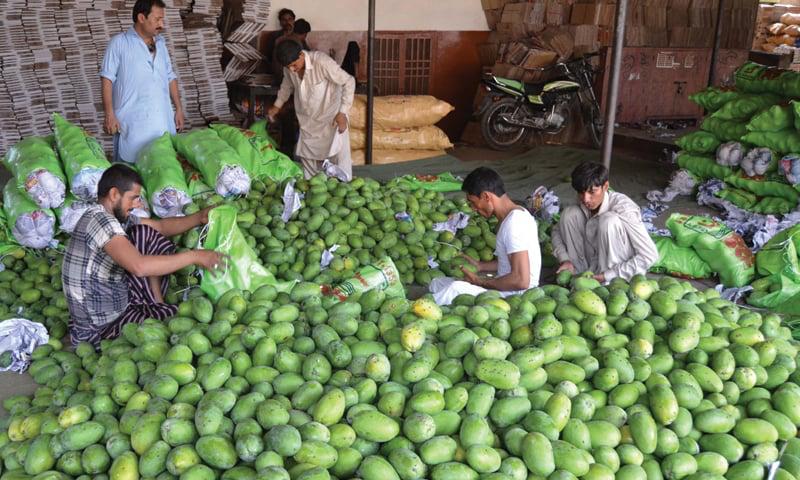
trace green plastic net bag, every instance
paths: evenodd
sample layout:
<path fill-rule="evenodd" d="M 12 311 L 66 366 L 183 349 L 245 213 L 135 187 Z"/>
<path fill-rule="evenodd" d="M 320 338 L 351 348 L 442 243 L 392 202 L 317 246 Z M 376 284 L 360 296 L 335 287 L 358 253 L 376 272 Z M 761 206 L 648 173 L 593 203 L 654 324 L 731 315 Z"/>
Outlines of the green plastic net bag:
<path fill-rule="evenodd" d="M 800 261 L 797 254 L 800 249 L 800 225 L 796 225 L 778 233 L 769 240 L 756 255 L 756 265 L 759 275 L 766 277 L 752 283 L 756 291 L 747 298 L 749 304 L 781 313 L 800 313 Z"/>
<path fill-rule="evenodd" d="M 752 252 L 741 237 L 727 226 L 709 217 L 699 216 L 693 216 L 676 213 L 670 216 L 666 223 L 678 246 L 693 248 L 701 259 L 708 263 L 712 270 L 718 273 L 722 284 L 727 287 L 741 287 L 749 284 L 755 273 L 755 260 Z"/>
<path fill-rule="evenodd" d="M 734 75 L 736 89 L 741 92 L 757 94 L 762 93 L 772 93 L 781 94 L 784 90 L 784 85 L 781 77 L 785 71 L 779 69 L 767 67 L 753 62 L 747 62 L 736 71 Z"/>
<path fill-rule="evenodd" d="M 236 289 L 253 291 L 264 285 L 274 285 L 279 292 L 289 292 L 295 282 L 278 282 L 273 274 L 260 263 L 257 255 L 247 243 L 237 224 L 237 209 L 231 205 L 224 205 L 212 209 L 209 213 L 209 219 L 205 236 L 201 244 L 201 248 L 215 251 L 228 255 L 229 258 L 222 272 L 216 273 L 204 272 L 200 285 L 201 290 L 215 301 L 226 292 L 231 289 Z"/>
<path fill-rule="evenodd" d="M 796 152 L 800 152 L 800 133 L 793 129 L 776 132 L 749 132 L 742 136 L 741 140 L 746 143 L 770 149 L 783 154 Z"/>
<path fill-rule="evenodd" d="M 743 177 L 737 174 L 733 174 L 725 178 L 726 183 L 748 191 L 760 197 L 777 197 L 786 199 L 788 202 L 796 204 L 800 201 L 800 192 L 788 185 L 779 182 L 764 180 L 757 180 Z"/>
<path fill-rule="evenodd" d="M 794 128 L 794 112 L 793 108 L 787 105 L 775 105 L 752 117 L 746 127 L 748 131 L 765 131 L 774 132 Z"/>
<path fill-rule="evenodd" d="M 252 178 L 267 178 L 279 183 L 287 179 L 302 176 L 302 169 L 288 157 L 275 149 L 272 143 L 253 132 L 222 124 L 210 125 L 224 141 L 234 149 L 237 153 L 250 167 L 249 172 Z"/>
<path fill-rule="evenodd" d="M 745 210 L 750 210 L 758 201 L 756 196 L 750 192 L 737 188 L 727 187 L 714 193 L 716 197 L 726 200 L 732 203 L 738 207 Z"/>
<path fill-rule="evenodd" d="M 704 180 L 714 178 L 723 179 L 733 174 L 733 170 L 727 166 L 720 165 L 711 158 L 704 156 L 693 155 L 685 152 L 680 152 L 677 158 L 677 162 L 679 166 Z"/>
<path fill-rule="evenodd" d="M 694 154 L 708 154 L 715 153 L 721 142 L 712 133 L 700 130 L 685 135 L 676 140 L 675 144 L 685 151 Z"/>
<path fill-rule="evenodd" d="M 759 112 L 772 106 L 782 101 L 777 95 L 767 94 L 759 95 L 742 95 L 730 101 L 716 111 L 710 117 L 722 120 L 730 120 L 747 121 Z"/>
<path fill-rule="evenodd" d="M 279 146 L 275 140 L 269 135 L 267 130 L 269 125 L 266 119 L 262 119 L 251 124 L 248 129 L 254 133 L 260 138 L 270 143 L 273 148 L 277 150 Z"/>
<path fill-rule="evenodd" d="M 360 295 L 374 289 L 378 289 L 384 292 L 387 297 L 405 297 L 405 291 L 398 270 L 391 258 L 386 256 L 359 269 L 353 278 L 344 281 L 332 286 L 323 286 L 323 293 L 334 297 L 342 301 L 353 295 Z"/>
<path fill-rule="evenodd" d="M 138 155 L 137 166 L 149 195 L 149 203 L 154 214 L 162 218 L 168 218 L 182 215 L 184 207 L 192 202 L 188 186 L 185 180 L 184 173 L 173 146 L 171 137 L 169 133 L 164 133 L 141 150 Z"/>
<path fill-rule="evenodd" d="M 247 161 L 240 158 L 236 151 L 225 142 L 213 129 L 205 128 L 175 135 L 173 141 L 176 150 L 196 169 L 202 174 L 206 183 L 213 186 L 218 194 L 224 197 L 240 196 L 245 195 L 250 191 L 251 181 Z"/>
<path fill-rule="evenodd" d="M 711 268 L 692 248 L 678 246 L 670 237 L 652 236 L 653 240 L 656 245 L 659 254 L 659 258 L 650 270 L 657 273 L 663 273 L 668 275 L 691 279 L 702 279 L 709 278 L 714 274 Z"/>
<path fill-rule="evenodd" d="M 4 188 L 3 205 L 13 236 L 19 244 L 30 248 L 41 249 L 49 247 L 54 240 L 56 218 L 52 210 L 40 208 L 16 187 L 15 182 L 8 182 Z"/>
<path fill-rule="evenodd" d="M 719 109 L 724 105 L 732 100 L 738 98 L 739 93 L 733 90 L 725 90 L 714 87 L 708 87 L 705 90 L 689 95 L 689 99 L 708 112 L 713 112 Z"/>
<path fill-rule="evenodd" d="M 25 192 L 32 201 L 41 208 L 47 209 L 60 207 L 64 202 L 66 190 L 66 177 L 63 171 L 54 147 L 54 138 L 50 137 L 32 137 L 24 139 L 9 149 L 4 158 L 4 163 L 14 177 L 18 189 Z"/>
<path fill-rule="evenodd" d="M 743 136 L 748 133 L 746 126 L 746 122 L 735 120 L 724 120 L 708 116 L 704 119 L 701 125 L 702 130 L 712 133 L 719 139 L 724 142 L 736 141 L 740 141 Z"/>
<path fill-rule="evenodd" d="M 88 201 L 93 201 L 97 199 L 97 185 L 103 173 L 110 165 L 99 143 L 82 129 L 66 120 L 55 112 L 53 118 L 56 143 L 70 189 L 73 194 L 80 199 Z"/>
<path fill-rule="evenodd" d="M 394 185 L 403 186 L 411 190 L 417 190 L 421 189 L 440 192 L 447 192 L 460 191 L 462 186 L 462 181 L 449 172 L 445 172 L 438 175 L 406 175 L 390 180 L 387 185 Z"/>

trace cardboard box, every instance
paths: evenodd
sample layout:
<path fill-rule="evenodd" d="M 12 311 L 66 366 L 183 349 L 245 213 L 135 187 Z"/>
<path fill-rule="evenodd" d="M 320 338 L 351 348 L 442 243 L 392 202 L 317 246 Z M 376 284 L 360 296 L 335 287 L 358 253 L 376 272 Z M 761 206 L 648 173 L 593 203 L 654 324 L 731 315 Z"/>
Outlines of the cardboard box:
<path fill-rule="evenodd" d="M 524 69 L 518 66 L 502 63 L 496 63 L 492 69 L 492 73 L 496 76 L 517 80 L 521 80 L 524 74 Z"/>
<path fill-rule="evenodd" d="M 546 4 L 546 13 L 545 24 L 553 26 L 561 26 L 569 23 L 570 19 L 571 7 L 572 9 L 572 5 L 561 0 L 548 0 Z"/>
<path fill-rule="evenodd" d="M 663 7 L 645 6 L 645 12 L 644 25 L 650 29 L 661 30 L 667 30 L 667 8 Z"/>
<path fill-rule="evenodd" d="M 529 35 L 528 34 L 525 24 L 519 23 L 508 23 L 502 22 L 497 25 L 497 31 L 500 36 L 511 40 L 515 40 L 525 38 Z"/>
<path fill-rule="evenodd" d="M 594 3 L 590 4 L 584 3 L 573 4 L 571 10 L 570 23 L 574 25 L 584 25 L 582 24 L 605 26 L 610 26 L 614 24 L 615 14 L 615 4 L 609 3 Z"/>
<path fill-rule="evenodd" d="M 534 6 L 530 10 L 526 18 L 524 18 L 523 22 L 526 26 L 528 33 L 536 33 L 541 31 L 546 27 L 547 7 L 547 3 L 543 2 L 538 2 L 533 4 Z"/>
<path fill-rule="evenodd" d="M 558 53 L 552 51 L 537 49 L 530 49 L 522 64 L 520 66 L 526 69 L 542 68 L 554 64 L 558 57 Z"/>
<path fill-rule="evenodd" d="M 503 14 L 501 20 L 502 23 L 524 23 L 535 5 L 535 3 L 507 3 L 503 9 Z"/>
<path fill-rule="evenodd" d="M 525 60 L 530 50 L 529 46 L 520 42 L 513 42 L 507 45 L 502 58 L 504 64 L 505 63 L 516 65 L 521 65 Z"/>
<path fill-rule="evenodd" d="M 483 10 L 491 10 L 500 9 L 504 8 L 506 4 L 511 3 L 517 0 L 481 0 Z"/>
<path fill-rule="evenodd" d="M 490 30 L 495 30 L 502 17 L 502 9 L 495 9 L 491 10 L 484 10 L 485 18 L 486 16 L 488 27 L 489 25 Z"/>
<path fill-rule="evenodd" d="M 551 27 L 538 34 L 536 38 L 542 42 L 546 49 L 557 53 L 559 61 L 564 61 L 571 58 L 574 50 L 574 39 L 569 28 L 561 28 Z"/>

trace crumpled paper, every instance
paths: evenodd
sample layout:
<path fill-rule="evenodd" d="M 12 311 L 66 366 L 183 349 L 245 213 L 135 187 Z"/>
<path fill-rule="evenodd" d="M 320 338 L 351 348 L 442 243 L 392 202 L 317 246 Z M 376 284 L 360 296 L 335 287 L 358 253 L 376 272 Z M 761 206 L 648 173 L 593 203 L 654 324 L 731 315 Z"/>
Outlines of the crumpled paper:
<path fill-rule="evenodd" d="M 301 199 L 305 197 L 294 189 L 295 182 L 294 178 L 287 183 L 283 195 L 284 210 L 281 216 L 284 223 L 287 223 L 292 216 L 301 209 Z"/>
<path fill-rule="evenodd" d="M 12 351 L 12 362 L 8 367 L 0 368 L 0 371 L 14 371 L 22 374 L 29 366 L 31 354 L 37 346 L 47 343 L 49 339 L 48 332 L 44 325 L 24 319 L 14 318 L 0 322 L 0 352 Z"/>
<path fill-rule="evenodd" d="M 216 180 L 216 192 L 220 195 L 226 198 L 248 194 L 251 186 L 251 179 L 243 167 L 236 165 L 226 165 L 221 170 Z"/>
<path fill-rule="evenodd" d="M 648 206 L 641 209 L 641 213 L 644 226 L 649 233 L 658 235 L 659 236 L 671 236 L 669 229 L 658 229 L 653 225 L 653 220 L 659 216 L 670 207 L 660 202 L 653 201 Z"/>
<path fill-rule="evenodd" d="M 786 178 L 790 184 L 796 187 L 800 187 L 800 155 L 790 154 L 782 158 L 779 163 L 779 170 Z"/>
<path fill-rule="evenodd" d="M 349 175 L 343 170 L 339 167 L 326 159 L 323 161 L 322 168 L 326 175 L 330 177 L 334 177 L 338 179 L 343 182 L 349 182 L 351 179 Z"/>
<path fill-rule="evenodd" d="M 338 244 L 333 244 L 330 248 L 323 251 L 321 256 L 320 263 L 321 268 L 323 269 L 327 268 L 335 257 L 334 252 L 341 246 Z"/>
<path fill-rule="evenodd" d="M 413 218 L 411 215 L 404 211 L 405 212 L 400 212 L 395 214 L 395 219 L 398 221 L 402 221 L 413 222 Z"/>
<path fill-rule="evenodd" d="M 530 213 L 538 220 L 542 220 L 547 222 L 551 222 L 555 216 L 559 214 L 560 210 L 560 200 L 553 190 L 549 190 L 544 186 L 538 186 L 526 200 L 526 206 Z"/>
<path fill-rule="evenodd" d="M 24 246 L 36 249 L 41 249 L 49 247 L 54 239 L 56 220 L 54 216 L 41 210 L 37 210 L 30 213 L 20 215 L 12 228 L 12 233 L 17 241 Z"/>
<path fill-rule="evenodd" d="M 436 261 L 434 256 L 429 256 L 427 260 L 427 262 L 428 266 L 432 269 L 435 269 L 439 267 L 439 263 Z"/>
<path fill-rule="evenodd" d="M 763 224 L 755 230 L 752 236 L 752 244 L 751 248 L 754 253 L 761 249 L 768 241 L 778 233 L 784 230 L 800 223 L 800 211 L 795 211 L 786 215 L 780 220 L 771 215 L 761 216 L 758 217 L 763 217 Z"/>
<path fill-rule="evenodd" d="M 764 175 L 772 162 L 774 154 L 769 148 L 754 148 L 748 152 L 742 160 L 740 166 L 749 177 Z"/>
<path fill-rule="evenodd" d="M 668 186 L 665 190 L 661 191 L 654 190 L 647 193 L 646 198 L 652 202 L 670 202 L 680 195 L 691 195 L 697 184 L 697 178 L 687 170 L 680 168 L 672 177 Z"/>
<path fill-rule="evenodd" d="M 718 147 L 716 154 L 716 162 L 720 165 L 732 167 L 737 167 L 739 166 L 747 151 L 740 142 L 732 141 L 723 144 Z"/>
<path fill-rule="evenodd" d="M 461 212 L 457 212 L 450 215 L 447 221 L 433 224 L 433 230 L 438 232 L 447 231 L 456 234 L 458 230 L 465 228 L 467 225 L 470 217 L 468 214 Z"/>
<path fill-rule="evenodd" d="M 64 203 L 65 197 L 66 187 L 63 181 L 45 169 L 37 169 L 29 174 L 25 183 L 25 189 L 29 197 L 41 208 L 48 209 L 60 207 Z"/>

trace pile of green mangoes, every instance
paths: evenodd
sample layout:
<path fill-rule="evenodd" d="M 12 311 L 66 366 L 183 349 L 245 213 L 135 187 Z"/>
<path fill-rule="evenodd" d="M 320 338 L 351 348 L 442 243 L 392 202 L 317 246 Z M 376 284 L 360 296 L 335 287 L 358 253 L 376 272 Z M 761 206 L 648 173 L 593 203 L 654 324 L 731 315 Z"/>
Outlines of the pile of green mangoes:
<path fill-rule="evenodd" d="M 304 195 L 301 209 L 285 224 L 281 218 L 284 208 L 283 196 L 285 184 L 254 182 L 250 194 L 233 202 L 239 209 L 237 220 L 250 245 L 279 280 L 311 281 L 326 284 L 350 278 L 361 267 L 387 255 L 392 258 L 405 284 L 428 285 L 433 278 L 444 276 L 448 265 L 461 252 L 485 261 L 493 259 L 495 246 L 494 221 L 490 222 L 471 211 L 462 193 L 455 200 L 446 199 L 441 193 L 421 189 L 411 190 L 402 185 L 386 186 L 372 179 L 356 178 L 348 183 L 321 174 L 308 180 L 298 180 L 294 189 Z M 458 212 L 470 214 L 469 225 L 455 233 L 433 231 L 434 223 L 447 221 L 450 215 Z M 177 277 L 173 286 L 177 288 L 197 284 L 191 267 Z M 200 233 L 198 229 L 184 235 L 177 243 L 186 248 L 197 248 Z M 195 202 L 187 212 L 223 202 L 222 197 L 212 196 Z M 319 265 L 323 252 L 338 244 L 329 267 L 324 269 Z M 431 268 L 428 260 L 432 260 L 445 268 Z"/>
<path fill-rule="evenodd" d="M 50 336 L 60 339 L 66 334 L 69 317 L 66 299 L 62 291 L 61 272 L 63 255 L 58 250 L 50 249 L 40 251 L 24 249 L 20 247 L 7 253 L 0 261 L 0 320 L 11 318 L 23 318 L 44 324 L 47 328 Z"/>
<path fill-rule="evenodd" d="M 99 349 L 80 343 L 72 353 L 47 344 L 34 350 L 30 374 L 41 385 L 32 397 L 16 396 L 4 401 L 9 416 L 0 423 L 1 480 L 35 479 L 322 480 L 360 478 L 366 480 L 518 480 L 617 479 L 760 480 L 783 450 L 776 479 L 800 479 L 800 392 L 796 342 L 778 316 L 741 309 L 712 290 L 702 292 L 675 278 L 616 280 L 602 287 L 592 278 L 560 276 L 565 286 L 547 285 L 502 299 L 496 292 L 456 298 L 453 305 L 441 308 L 426 297 L 413 301 L 374 290 L 341 302 L 321 294 L 321 286 L 303 281 L 287 294 L 265 285 L 252 293 L 230 290 L 214 304 L 198 293 L 180 305 L 176 318 L 127 325 L 118 339 L 102 342 Z"/>

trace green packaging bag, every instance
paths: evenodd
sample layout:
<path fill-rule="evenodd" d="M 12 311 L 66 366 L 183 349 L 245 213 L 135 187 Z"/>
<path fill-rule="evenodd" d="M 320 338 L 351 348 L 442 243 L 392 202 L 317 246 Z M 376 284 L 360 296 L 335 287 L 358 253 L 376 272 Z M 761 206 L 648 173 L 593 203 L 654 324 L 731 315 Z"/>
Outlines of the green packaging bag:
<path fill-rule="evenodd" d="M 713 178 L 724 179 L 733 174 L 733 169 L 719 164 L 712 158 L 704 156 L 693 155 L 686 152 L 680 152 L 677 158 L 677 162 L 680 167 L 705 180 Z"/>
<path fill-rule="evenodd" d="M 756 255 L 756 265 L 758 273 L 766 278 L 754 282 L 754 288 L 762 284 L 768 285 L 768 289 L 758 289 L 748 297 L 748 303 L 759 308 L 766 308 L 781 313 L 800 313 L 800 260 L 797 255 L 800 250 L 800 225 L 796 225 L 778 233 L 769 240 Z"/>
<path fill-rule="evenodd" d="M 204 272 L 200 285 L 201 290 L 215 301 L 227 291 L 234 288 L 242 290 L 254 291 L 264 285 L 274 285 L 279 292 L 289 292 L 295 282 L 279 282 L 270 271 L 261 264 L 257 255 L 247 243 L 237 224 L 237 209 L 231 205 L 223 205 L 212 209 L 209 213 L 209 220 L 205 237 L 201 244 L 201 248 L 215 251 L 228 255 L 229 258 L 222 272 L 214 273 Z"/>
<path fill-rule="evenodd" d="M 703 121 L 701 125 L 702 130 L 712 133 L 721 141 L 725 142 L 736 141 L 740 141 L 742 137 L 747 133 L 746 123 L 738 120 L 724 120 L 710 116 L 708 116 Z"/>
<path fill-rule="evenodd" d="M 749 132 L 742 136 L 741 140 L 752 145 L 771 149 L 782 154 L 800 152 L 800 133 L 793 129 L 776 132 Z"/>
<path fill-rule="evenodd" d="M 725 178 L 726 183 L 753 193 L 758 196 L 763 197 L 770 196 L 783 198 L 792 203 L 797 204 L 800 199 L 800 192 L 788 185 L 781 183 L 767 180 L 761 181 L 747 178 L 734 174 Z"/>
<path fill-rule="evenodd" d="M 663 273 L 668 275 L 691 279 L 702 279 L 709 278 L 714 274 L 711 268 L 692 248 L 678 246 L 670 237 L 652 236 L 653 240 L 659 253 L 659 259 L 650 269 L 652 272 Z"/>
<path fill-rule="evenodd" d="M 742 238 L 727 226 L 709 217 L 687 215 L 676 213 L 670 216 L 666 223 L 678 246 L 693 248 L 701 259 L 708 263 L 712 270 L 718 273 L 722 284 L 727 287 L 741 287 L 749 284 L 755 274 L 755 261 L 753 253 L 747 246 Z"/>
<path fill-rule="evenodd" d="M 779 69 L 767 67 L 753 62 L 746 62 L 736 71 L 734 76 L 736 89 L 741 92 L 757 94 L 762 93 L 772 93 L 779 94 L 783 93 L 784 87 L 782 75 L 785 71 Z"/>
<path fill-rule="evenodd" d="M 411 190 L 417 190 L 421 189 L 440 192 L 447 192 L 460 191 L 463 183 L 449 172 L 446 172 L 438 175 L 406 175 L 390 180 L 387 185 L 396 185 L 403 186 Z"/>
<path fill-rule="evenodd" d="M 750 192 L 740 189 L 728 187 L 715 192 L 716 197 L 729 201 L 738 207 L 745 210 L 750 210 L 757 202 L 756 196 Z"/>
<path fill-rule="evenodd" d="M 279 147 L 276 141 L 269 135 L 267 130 L 269 125 L 266 119 L 262 119 L 251 124 L 248 129 L 254 133 L 260 138 L 270 143 L 276 151 Z"/>
<path fill-rule="evenodd" d="M 2 160 L 12 174 L 19 190 L 25 192 L 32 201 L 42 208 L 56 208 L 62 205 L 65 198 L 67 181 L 54 147 L 54 141 L 53 137 L 30 137 L 22 140 L 10 148 Z"/>
<path fill-rule="evenodd" d="M 224 124 L 213 124 L 210 128 L 214 129 L 221 138 L 236 151 L 239 156 L 250 168 L 249 172 L 252 178 L 267 178 L 279 183 L 289 178 L 303 176 L 302 169 L 288 157 L 275 149 L 272 143 L 250 130 L 244 130 Z"/>
<path fill-rule="evenodd" d="M 713 112 L 719 109 L 724 105 L 732 100 L 738 98 L 739 93 L 733 90 L 725 90 L 714 87 L 708 87 L 705 90 L 689 95 L 690 100 L 709 112 Z"/>
<path fill-rule="evenodd" d="M 97 185 L 103 173 L 110 165 L 99 143 L 82 129 L 66 120 L 58 114 L 53 113 L 54 133 L 57 147 L 71 192 L 80 199 L 94 202 L 97 198 Z"/>
<path fill-rule="evenodd" d="M 173 147 L 171 135 L 167 132 L 144 147 L 138 154 L 137 166 L 144 182 L 144 186 L 149 194 L 149 203 L 155 215 L 162 218 L 175 217 L 183 214 L 184 207 L 192 202 L 181 165 L 177 158 L 177 154 Z"/>
<path fill-rule="evenodd" d="M 52 210 L 40 208 L 16 187 L 15 182 L 9 182 L 4 186 L 3 197 L 3 206 L 8 220 L 8 224 L 14 237 L 19 244 L 28 247 L 38 249 L 47 248 L 54 239 L 56 218 Z"/>
<path fill-rule="evenodd" d="M 794 110 L 791 106 L 785 105 L 774 105 L 752 117 L 746 127 L 748 131 L 765 131 L 774 132 L 794 128 Z"/>
<path fill-rule="evenodd" d="M 721 143 L 712 133 L 700 130 L 685 135 L 676 140 L 675 144 L 685 151 L 694 154 L 714 154 Z"/>
<path fill-rule="evenodd" d="M 251 184 L 251 178 L 248 172 L 253 168 L 248 165 L 247 159 L 241 159 L 235 150 L 217 134 L 216 130 L 203 128 L 173 136 L 173 142 L 176 150 L 182 156 L 196 169 L 202 174 L 205 181 L 208 185 L 213 186 L 218 194 L 226 198 L 245 195 L 249 192 Z"/>
<path fill-rule="evenodd" d="M 398 270 L 390 257 L 386 256 L 377 261 L 366 265 L 356 272 L 355 276 L 336 285 L 323 287 L 323 293 L 343 301 L 349 297 L 356 294 L 360 295 L 370 290 L 377 289 L 384 291 L 387 297 L 405 297 L 405 291 Z"/>
<path fill-rule="evenodd" d="M 747 121 L 759 112 L 772 106 L 781 101 L 780 97 L 776 95 L 766 94 L 758 95 L 741 95 L 725 104 L 718 110 L 711 115 L 712 118 L 723 120 L 730 120 Z"/>

